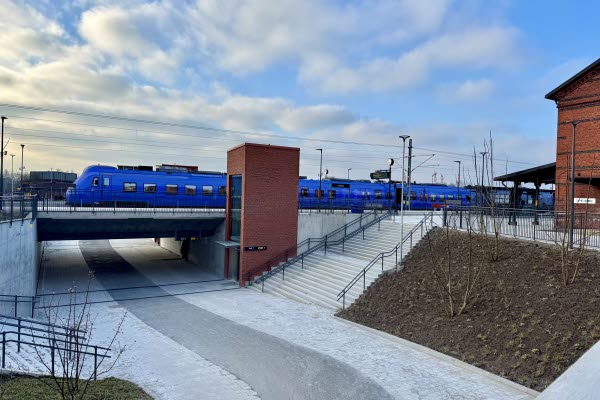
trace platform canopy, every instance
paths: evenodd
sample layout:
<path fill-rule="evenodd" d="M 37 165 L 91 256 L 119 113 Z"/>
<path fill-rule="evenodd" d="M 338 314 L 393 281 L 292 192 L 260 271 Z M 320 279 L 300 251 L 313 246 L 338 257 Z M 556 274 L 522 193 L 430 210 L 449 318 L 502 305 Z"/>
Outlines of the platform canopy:
<path fill-rule="evenodd" d="M 537 185 L 544 184 L 551 184 L 555 183 L 556 163 L 552 163 L 546 164 L 496 177 L 493 179 L 496 181 L 506 182 L 533 183 Z"/>

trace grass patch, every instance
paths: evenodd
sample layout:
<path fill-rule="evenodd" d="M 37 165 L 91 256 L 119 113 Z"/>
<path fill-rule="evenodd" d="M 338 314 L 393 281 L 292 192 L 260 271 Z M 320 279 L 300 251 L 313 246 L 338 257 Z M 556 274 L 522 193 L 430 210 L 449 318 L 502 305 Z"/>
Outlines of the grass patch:
<path fill-rule="evenodd" d="M 50 377 L 35 377 L 24 375 L 0 375 L 0 400 L 60 400 L 61 397 Z M 138 386 L 131 382 L 115 378 L 108 378 L 91 382 L 88 388 L 84 399 L 89 400 L 152 400 L 151 396 Z M 50 387 L 43 382 L 50 384 Z"/>

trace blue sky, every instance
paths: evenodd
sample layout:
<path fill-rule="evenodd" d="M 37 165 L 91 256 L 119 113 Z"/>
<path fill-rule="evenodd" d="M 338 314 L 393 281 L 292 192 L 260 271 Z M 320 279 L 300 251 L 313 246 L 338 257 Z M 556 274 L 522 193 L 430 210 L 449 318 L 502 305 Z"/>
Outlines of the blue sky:
<path fill-rule="evenodd" d="M 417 180 L 430 182 L 434 171 L 451 183 L 457 176 L 455 158 L 463 161 L 467 181 L 475 178 L 471 159 L 474 145 L 480 151 L 491 129 L 495 142 L 495 170 L 516 170 L 555 160 L 556 111 L 553 103 L 543 98 L 546 93 L 596 59 L 599 3 L 590 1 L 453 1 L 449 0 L 351 1 L 186 1 L 132 2 L 82 0 L 71 2 L 0 0 L 4 17 L 0 24 L 0 103 L 4 103 L 229 129 L 237 132 L 219 132 L 52 113 L 0 106 L 0 112 L 8 116 L 9 153 L 18 151 L 18 143 L 26 143 L 27 170 L 54 168 L 79 171 L 88 164 L 153 164 L 164 162 L 200 165 L 204 169 L 225 169 L 225 150 L 244 140 L 301 147 L 301 173 L 315 178 L 318 171 L 318 147 L 324 148 L 324 163 L 331 175 L 345 176 L 350 167 L 355 178 L 366 178 L 371 170 L 384 168 L 387 157 L 401 158 L 399 134 L 411 134 L 417 155 L 437 154 L 415 174 Z"/>

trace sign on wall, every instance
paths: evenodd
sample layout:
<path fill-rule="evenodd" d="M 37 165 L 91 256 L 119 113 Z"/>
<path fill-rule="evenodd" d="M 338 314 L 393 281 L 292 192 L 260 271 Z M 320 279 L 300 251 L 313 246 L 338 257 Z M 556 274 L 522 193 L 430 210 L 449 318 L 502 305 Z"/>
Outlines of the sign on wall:
<path fill-rule="evenodd" d="M 267 250 L 267 246 L 247 246 L 243 248 L 245 249 L 243 250 L 248 251 L 262 251 Z"/>
<path fill-rule="evenodd" d="M 575 204 L 596 204 L 596 198 L 575 198 L 574 201 Z"/>

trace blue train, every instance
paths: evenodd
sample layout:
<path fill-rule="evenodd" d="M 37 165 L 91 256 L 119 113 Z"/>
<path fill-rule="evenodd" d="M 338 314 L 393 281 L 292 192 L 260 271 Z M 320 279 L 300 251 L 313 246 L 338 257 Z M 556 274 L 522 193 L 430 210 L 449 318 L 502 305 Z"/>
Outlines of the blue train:
<path fill-rule="evenodd" d="M 197 167 L 162 164 L 155 168 L 143 166 L 91 166 L 85 169 L 75 182 L 75 186 L 66 192 L 66 205 L 79 206 L 181 207 L 192 207 L 223 208 L 226 204 L 227 174 L 217 172 L 199 171 Z M 350 209 L 395 207 L 399 203 L 401 194 L 401 184 L 390 185 L 386 182 L 377 182 L 337 179 L 323 179 L 319 193 L 319 180 L 299 179 L 298 198 L 300 208 Z M 471 206 L 477 197 L 474 189 L 466 187 L 457 188 L 444 185 L 414 184 L 410 186 L 410 197 L 404 201 L 410 201 L 410 208 L 416 210 L 437 209 L 449 205 Z M 496 204 L 508 206 L 508 190 L 495 188 L 494 193 Z M 549 197 L 545 194 L 543 202 L 545 207 L 549 204 L 553 205 L 553 196 Z"/>

